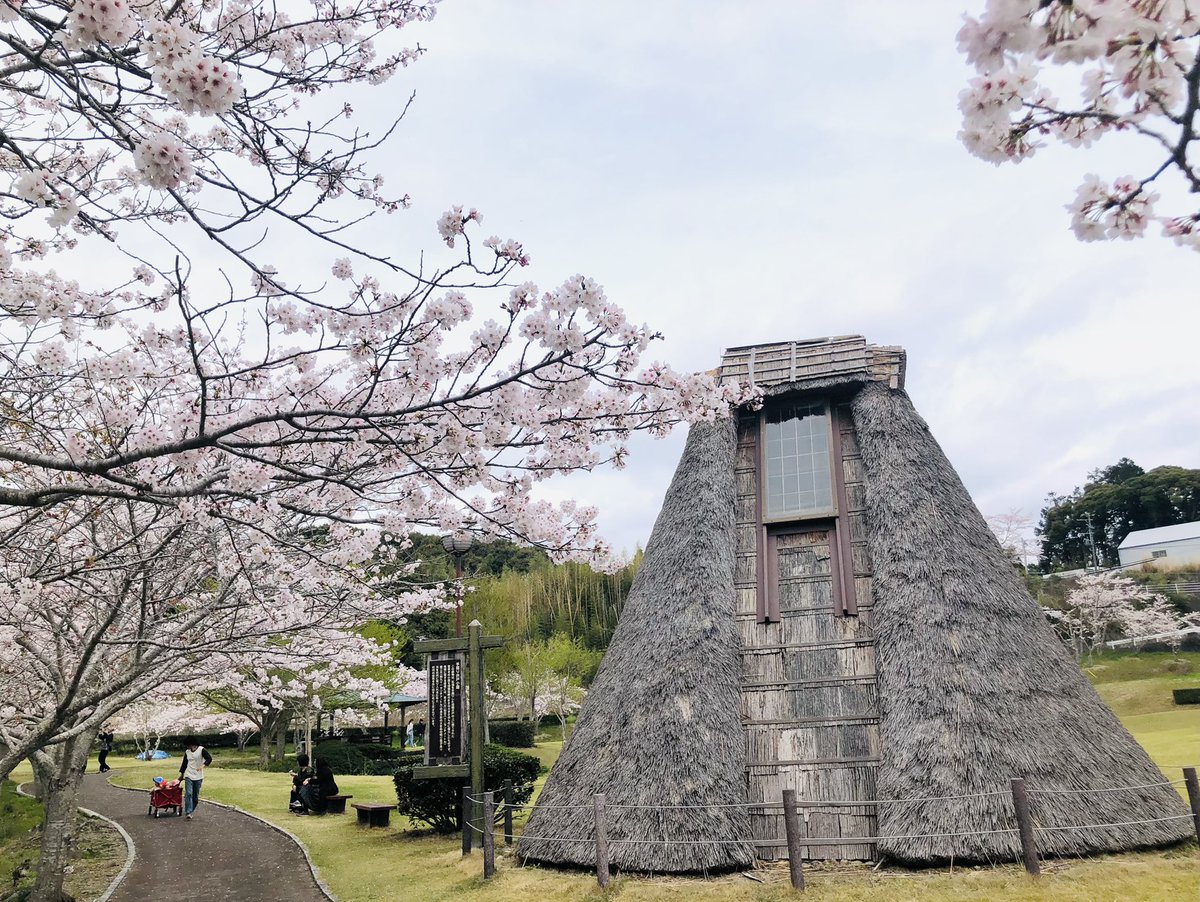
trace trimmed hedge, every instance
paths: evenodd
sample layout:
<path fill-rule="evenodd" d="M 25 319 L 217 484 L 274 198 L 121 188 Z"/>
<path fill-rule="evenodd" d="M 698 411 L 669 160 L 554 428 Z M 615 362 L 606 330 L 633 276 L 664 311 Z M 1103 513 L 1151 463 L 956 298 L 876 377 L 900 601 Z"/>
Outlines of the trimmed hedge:
<path fill-rule="evenodd" d="M 489 720 L 488 724 L 490 738 L 493 743 L 509 747 L 522 748 L 534 748 L 537 728 L 537 722 L 530 720 L 520 720 L 505 718 L 501 719 Z"/>
<path fill-rule="evenodd" d="M 1173 690 L 1174 703 L 1177 705 L 1185 705 L 1200 704 L 1200 687 L 1193 687 Z"/>
<path fill-rule="evenodd" d="M 335 740 L 328 740 L 315 745 L 314 758 L 319 757 L 324 759 L 336 775 L 358 775 L 363 773 L 367 760 L 362 753 L 361 747 Z"/>
<path fill-rule="evenodd" d="M 438 833 L 453 833 L 461 830 L 461 799 L 462 787 L 470 785 L 469 778 L 414 779 L 412 773 L 413 763 L 404 762 L 394 776 L 398 802 L 398 813 L 428 825 Z M 540 761 L 534 756 L 495 744 L 488 744 L 484 751 L 484 791 L 501 792 L 505 779 L 513 782 L 513 804 L 524 804 L 531 798 L 535 782 L 543 771 Z"/>
<path fill-rule="evenodd" d="M 315 746 L 315 756 L 326 759 L 335 774 L 348 775 L 391 776 L 403 765 L 411 766 L 423 764 L 424 752 L 416 752 L 381 746 L 358 745 L 337 740 L 327 740 Z"/>

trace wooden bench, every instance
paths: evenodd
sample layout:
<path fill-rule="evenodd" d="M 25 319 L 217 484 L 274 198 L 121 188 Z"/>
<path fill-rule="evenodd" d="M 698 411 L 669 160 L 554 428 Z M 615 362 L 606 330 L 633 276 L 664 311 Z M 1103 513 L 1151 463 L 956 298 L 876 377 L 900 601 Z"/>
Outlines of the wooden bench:
<path fill-rule="evenodd" d="M 330 814 L 345 814 L 346 803 L 348 799 L 354 798 L 352 794 L 340 794 L 338 795 L 331 795 L 326 797 L 327 807 L 326 812 Z"/>
<path fill-rule="evenodd" d="M 388 827 L 390 822 L 390 811 L 396 810 L 397 805 L 380 803 L 352 803 L 352 807 L 357 810 L 357 821 L 359 826 L 378 827 Z"/>

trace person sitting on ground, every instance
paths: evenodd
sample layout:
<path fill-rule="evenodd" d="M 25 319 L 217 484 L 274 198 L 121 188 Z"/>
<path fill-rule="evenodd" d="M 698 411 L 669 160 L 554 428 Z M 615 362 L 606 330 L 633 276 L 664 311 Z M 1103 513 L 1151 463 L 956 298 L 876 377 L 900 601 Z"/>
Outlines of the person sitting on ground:
<path fill-rule="evenodd" d="M 300 799 L 308 813 L 319 814 L 324 814 L 328 807 L 328 796 L 338 795 L 338 788 L 331 768 L 325 759 L 318 757 L 315 761 L 312 778 L 302 785 L 299 791 Z"/>
<path fill-rule="evenodd" d="M 315 777 L 315 771 L 309 765 L 309 755 L 300 752 L 296 757 L 298 770 L 290 772 L 292 779 L 292 787 L 290 796 L 289 807 L 293 812 L 300 814 L 306 813 L 306 807 L 302 797 L 302 788 Z"/>

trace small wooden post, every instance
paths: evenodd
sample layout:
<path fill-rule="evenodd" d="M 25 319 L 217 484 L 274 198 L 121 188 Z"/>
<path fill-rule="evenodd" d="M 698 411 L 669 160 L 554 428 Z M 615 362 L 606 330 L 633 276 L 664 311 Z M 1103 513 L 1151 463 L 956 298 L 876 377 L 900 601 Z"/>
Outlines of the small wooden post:
<path fill-rule="evenodd" d="M 802 841 L 800 820 L 796 802 L 796 795 L 793 789 L 783 789 L 783 808 L 788 855 L 791 885 L 793 889 L 800 891 L 805 890 L 805 882 L 803 870 Z"/>
<path fill-rule="evenodd" d="M 605 808 L 605 796 L 602 792 L 594 796 L 596 862 L 597 881 L 600 887 L 608 887 L 610 880 L 608 835 Z"/>
<path fill-rule="evenodd" d="M 1200 785 L 1198 781 L 1196 768 L 1192 767 L 1183 768 L 1184 777 L 1195 829 L 1198 841 L 1200 841 Z"/>
<path fill-rule="evenodd" d="M 489 879 L 495 874 L 495 837 L 494 822 L 495 808 L 493 792 L 484 792 L 482 805 L 483 817 L 482 829 L 483 833 L 483 874 L 485 879 Z"/>
<path fill-rule="evenodd" d="M 1036 877 L 1040 875 L 1040 866 L 1034 833 L 1031 809 L 1027 788 L 1023 779 L 1014 777 L 1011 781 L 1011 789 L 1014 807 L 1018 825 L 1023 858 L 1025 868 L 1029 874 Z"/>
<path fill-rule="evenodd" d="M 472 817 L 471 786 L 462 786 L 462 854 L 466 856 L 471 854 L 472 848 L 472 832 L 471 821 Z"/>
<path fill-rule="evenodd" d="M 505 780 L 503 783 L 503 802 L 504 806 L 503 821 L 504 842 L 506 846 L 511 846 L 513 842 L 513 785 L 511 780 Z"/>

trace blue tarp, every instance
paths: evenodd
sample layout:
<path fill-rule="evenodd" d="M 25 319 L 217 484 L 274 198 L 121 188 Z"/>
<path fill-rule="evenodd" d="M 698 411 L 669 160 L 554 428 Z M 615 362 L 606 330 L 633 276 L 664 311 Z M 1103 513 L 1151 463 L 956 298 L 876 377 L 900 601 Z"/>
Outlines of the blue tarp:
<path fill-rule="evenodd" d="M 168 753 L 162 750 L 153 750 L 152 752 L 146 753 L 140 753 L 134 756 L 136 760 L 158 760 L 167 759 L 171 757 Z"/>

